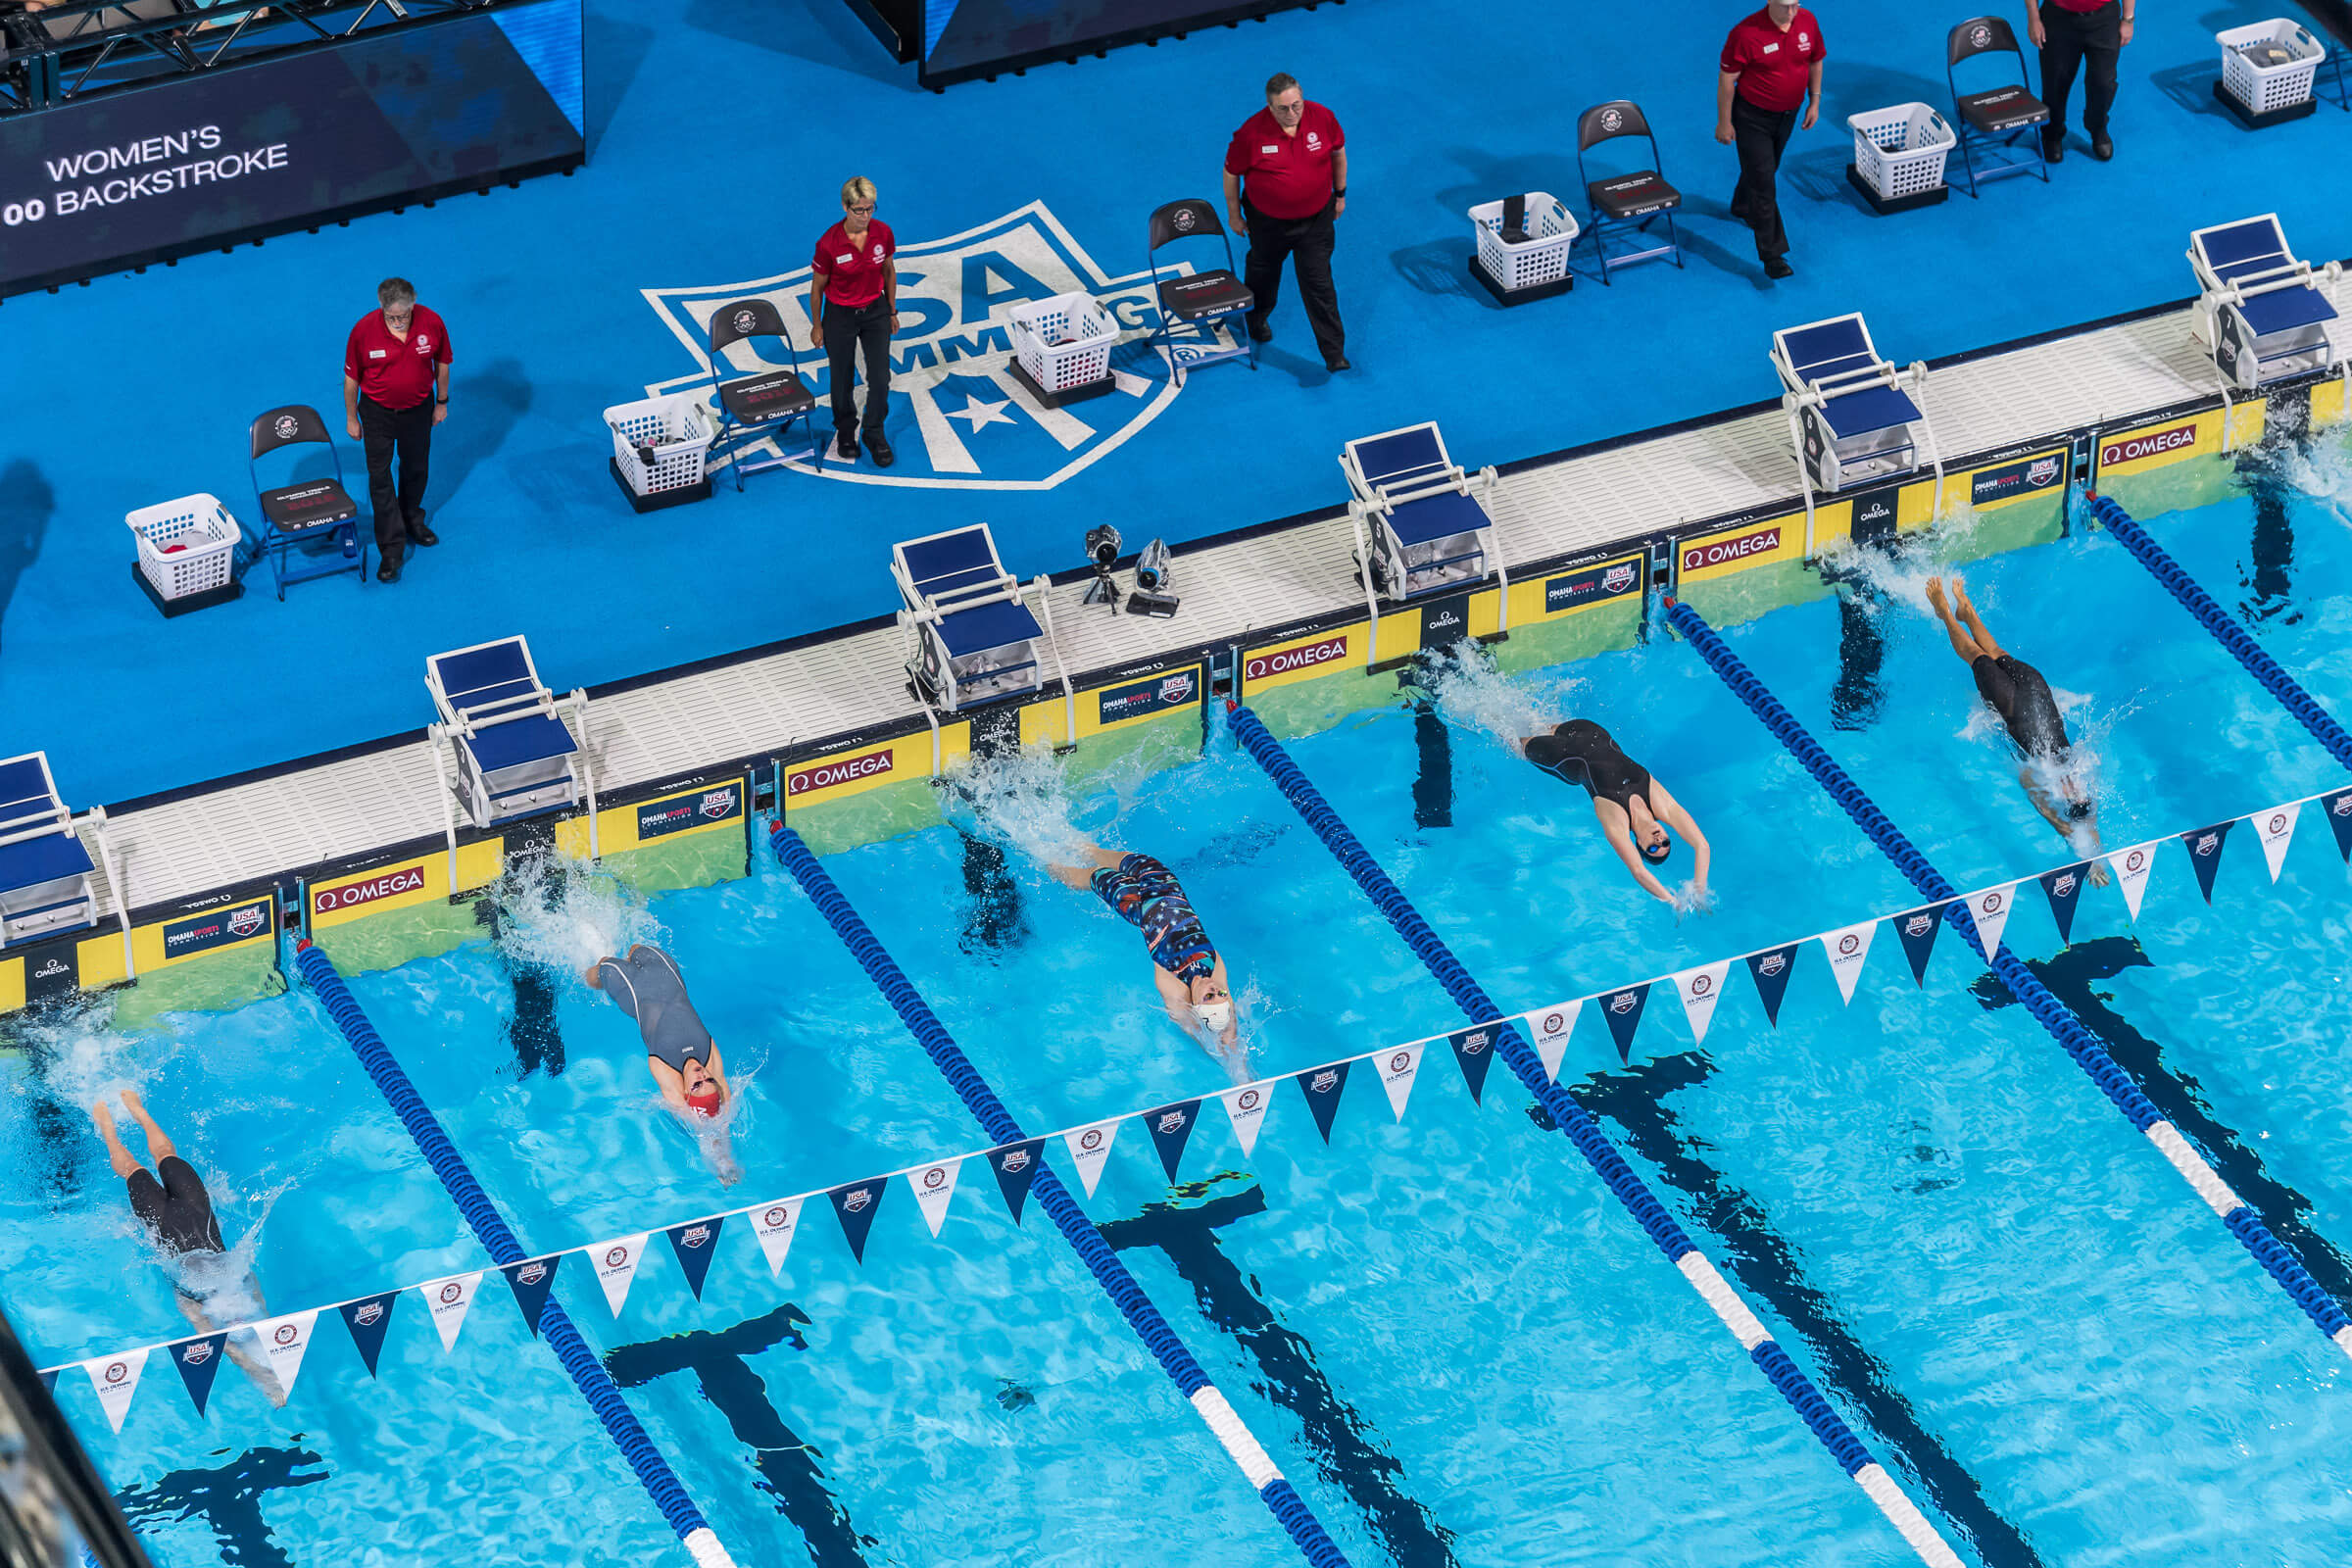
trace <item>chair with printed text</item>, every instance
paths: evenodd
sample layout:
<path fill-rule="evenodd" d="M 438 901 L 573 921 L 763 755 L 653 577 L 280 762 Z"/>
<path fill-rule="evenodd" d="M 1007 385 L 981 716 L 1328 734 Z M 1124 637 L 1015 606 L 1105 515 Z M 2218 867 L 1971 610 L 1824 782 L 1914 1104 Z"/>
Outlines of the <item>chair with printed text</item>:
<path fill-rule="evenodd" d="M 1230 237 L 1211 203 L 1195 197 L 1167 203 L 1152 212 L 1149 220 L 1147 255 L 1159 318 L 1151 338 L 1166 357 L 1179 386 L 1189 369 L 1225 359 L 1247 358 L 1253 371 L 1256 368 L 1255 344 L 1244 319 L 1255 304 L 1251 290 L 1236 275 Z M 1214 236 L 1222 242 L 1225 266 L 1199 271 L 1161 273 L 1159 252 L 1164 245 Z"/>
<path fill-rule="evenodd" d="M 814 416 L 817 399 L 792 367 L 798 360 L 797 348 L 779 306 L 765 297 L 750 297 L 720 305 L 710 318 L 707 360 L 715 384 L 712 402 L 719 420 L 705 466 L 731 455 L 739 494 L 746 473 L 788 465 L 779 443 L 775 455 L 755 460 L 745 451 L 754 443 L 782 435 L 795 419 L 804 419 L 810 466 L 821 467 L 824 442 Z M 783 368 L 764 368 L 748 375 L 725 378 L 723 355 L 740 343 L 755 347 L 760 339 L 772 339 L 783 345 Z"/>
<path fill-rule="evenodd" d="M 34 752 L 0 761 L 0 948 L 93 925 L 99 917 L 93 879 L 95 865 L 58 793 L 44 753 Z"/>
<path fill-rule="evenodd" d="M 1658 257 L 1670 257 L 1679 269 L 1684 265 L 1674 216 L 1682 204 L 1682 195 L 1659 173 L 1660 159 L 1655 135 L 1639 106 L 1628 100 L 1616 100 L 1586 109 L 1577 121 L 1577 157 L 1579 175 L 1591 204 L 1592 233 L 1604 284 L 1610 283 L 1611 269 Z M 1586 167 L 1586 152 L 1610 140 L 1639 136 L 1649 142 L 1648 168 L 1593 178 Z M 1662 241 L 1652 227 L 1662 221 L 1665 231 Z M 1612 236 L 1623 243 L 1615 255 L 1611 253 Z"/>
<path fill-rule="evenodd" d="M 1367 567 L 1366 592 L 1395 604 L 1483 585 L 1491 578 L 1504 582 L 1504 564 L 1485 503 L 1499 482 L 1494 468 L 1487 467 L 1474 479 L 1451 460 L 1434 421 L 1348 442 L 1340 460 L 1350 488 L 1349 517 L 1356 530 L 1356 557 Z"/>
<path fill-rule="evenodd" d="M 2339 315 L 2328 297 L 2343 271 L 2336 261 L 2318 269 L 2291 254 L 2276 214 L 2193 231 L 2188 256 L 2201 292 L 2192 318 L 2192 336 L 2220 372 L 2228 389 L 2249 391 L 2284 377 L 2338 368 L 2343 363 L 2329 330 Z"/>
<path fill-rule="evenodd" d="M 1053 647 L 1050 632 L 1027 604 L 1022 584 L 1004 567 L 987 525 L 980 524 L 895 544 L 891 570 L 903 602 L 896 622 L 914 639 L 906 667 L 921 699 L 951 711 L 1040 689 L 1044 681 L 1044 659 Z"/>
<path fill-rule="evenodd" d="M 270 411 L 253 419 L 249 431 L 249 471 L 264 523 L 258 534 L 258 553 L 270 561 L 278 599 L 282 602 L 287 584 L 350 572 L 368 581 L 368 537 L 357 525 L 359 507 L 345 488 L 338 450 L 320 414 L 309 405 L 291 405 Z M 332 475 L 301 474 L 293 469 L 305 453 L 287 453 L 286 449 L 323 446 L 332 463 Z M 265 486 L 262 474 L 263 460 L 269 459 L 282 483 Z"/>
<path fill-rule="evenodd" d="M 1996 16 L 1983 16 L 1960 23 L 1947 34 L 1947 82 L 1953 97 L 1956 138 L 1969 175 L 1969 195 L 1977 197 L 1984 180 L 2014 173 L 2038 172 L 2046 184 L 2049 174 L 2041 128 L 2050 123 L 2050 111 L 2027 86 L 2025 56 L 2008 23 Z M 1958 86 L 1957 72 L 1964 63 L 1980 56 L 2003 53 L 2016 56 L 2016 78 L 1963 94 Z"/>
<path fill-rule="evenodd" d="M 1901 371 L 1878 354 L 1862 316 L 1854 314 L 1775 332 L 1771 358 L 1784 388 L 1783 397 L 1810 518 L 1815 491 L 1834 493 L 1853 485 L 1911 473 L 1921 466 L 1920 449 L 1925 446 L 1936 476 L 1936 512 L 1940 513 L 1942 466 L 1928 418 L 1915 395 L 1923 395 L 1926 367 L 1917 363 Z"/>
<path fill-rule="evenodd" d="M 586 802 L 594 815 L 594 785 L 582 740 L 586 731 L 587 698 L 581 690 L 560 698 L 541 682 L 524 638 L 516 636 L 428 657 L 425 679 L 440 718 L 428 731 L 445 793 L 445 821 L 455 830 L 446 808 L 451 799 L 464 805 L 472 824 L 480 830 Z"/>

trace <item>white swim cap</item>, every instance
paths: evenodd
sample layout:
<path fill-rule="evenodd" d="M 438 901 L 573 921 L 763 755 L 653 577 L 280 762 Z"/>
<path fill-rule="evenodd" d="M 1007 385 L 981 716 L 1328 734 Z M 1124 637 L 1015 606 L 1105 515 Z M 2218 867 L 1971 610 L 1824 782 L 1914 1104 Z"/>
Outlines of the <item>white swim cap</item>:
<path fill-rule="evenodd" d="M 1230 1000 L 1211 1003 L 1195 1004 L 1192 1008 L 1194 1015 L 1212 1033 L 1221 1035 L 1233 1020 L 1233 1005 Z"/>

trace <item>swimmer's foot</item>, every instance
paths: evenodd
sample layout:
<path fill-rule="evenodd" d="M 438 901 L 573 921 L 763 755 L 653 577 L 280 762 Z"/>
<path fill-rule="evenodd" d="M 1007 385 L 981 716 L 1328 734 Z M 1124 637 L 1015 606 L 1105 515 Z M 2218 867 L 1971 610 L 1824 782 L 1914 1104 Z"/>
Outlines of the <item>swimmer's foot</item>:
<path fill-rule="evenodd" d="M 1948 616 L 1949 611 L 1943 581 L 1940 576 L 1931 575 L 1927 580 L 1925 587 L 1926 596 L 1932 607 L 1939 616 Z"/>

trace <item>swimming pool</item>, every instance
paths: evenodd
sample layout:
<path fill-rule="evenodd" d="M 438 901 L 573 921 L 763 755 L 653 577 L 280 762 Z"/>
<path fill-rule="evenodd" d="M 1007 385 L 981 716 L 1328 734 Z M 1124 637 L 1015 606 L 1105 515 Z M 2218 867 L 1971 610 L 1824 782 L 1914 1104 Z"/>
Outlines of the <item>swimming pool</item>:
<path fill-rule="evenodd" d="M 2233 1243 L 1946 932 L 1919 987 L 1884 931 L 1849 1007 L 1807 952 L 1773 1031 L 1738 983 L 1697 1050 L 1670 996 L 1654 993 L 1628 1064 L 1588 1018 L 1562 1075 L 1965 1557 L 1990 1562 L 2338 1559 L 2352 1515 L 2329 1462 L 2343 1435 L 2336 1363 Z M 1899 1563 L 1907 1552 L 1506 1078 L 1475 1108 L 1443 1054 L 1429 1058 L 1401 1122 L 1366 1073 L 1350 1079 L 1328 1150 L 1287 1086 L 1248 1159 L 1210 1109 L 1171 1191 L 1140 1126 L 1125 1129 L 1088 1210 L 1355 1562 Z M 819 1214 L 771 1285 L 752 1238 L 730 1231 L 699 1304 L 665 1256 L 648 1262 L 615 1323 L 574 1258 L 563 1297 L 738 1560 L 1266 1562 L 1283 1549 L 1261 1511 L 1034 1210 L 1019 1232 L 970 1164 L 936 1242 L 902 1183 L 887 1193 L 860 1266 Z M 750 879 L 635 904 L 591 882 L 507 939 L 352 982 L 361 1001 L 529 1248 L 569 1247 L 971 1150 L 985 1143 L 802 894 L 764 860 Z M 1918 898 L 1688 648 L 1664 636 L 1571 667 L 1443 684 L 1436 711 L 1387 707 L 1291 746 L 1293 756 L 1493 995 L 1529 1007 L 1914 906 Z M 1188 768 L 1090 782 L 1064 807 L 1035 763 L 999 782 L 1000 812 L 827 858 L 828 869 L 1032 1133 L 1203 1095 L 1229 1076 L 1159 1016 L 1133 934 L 1044 876 L 1021 849 L 1076 827 L 1163 855 L 1183 876 L 1243 981 L 1254 1072 L 1278 1073 L 1458 1026 L 1461 1016 L 1248 759 L 1220 740 Z M 159 1357 L 119 1438 L 71 1380 L 60 1395 L 165 1562 L 653 1557 L 671 1540 L 492 1275 L 450 1353 L 408 1298 L 371 1382 L 339 1326 L 323 1327 L 283 1412 L 229 1376 L 201 1427 Z M 481 1267 L 485 1259 L 311 997 L 300 994 L 222 1016 L 180 1016 L 126 1040 L 93 1022 L 56 1026 L 17 1074 L 0 1226 L 8 1306 L 46 1363 L 183 1332 L 75 1102 L 129 1075 L 203 1170 L 220 1173 L 231 1234 L 268 1212 L 257 1258 L 274 1310 Z M 2337 1142 L 2345 1047 L 2311 999 L 2344 980 L 2343 862 L 2308 818 L 2275 888 L 2245 834 L 2230 843 L 2210 909 L 2171 846 L 2132 925 L 2112 890 L 2085 895 L 2070 948 L 2031 906 L 2007 936 L 2208 1150 L 2338 1298 L 2352 1295 Z M 2341 783 L 2340 769 L 2109 538 L 2086 533 L 1965 568 L 1994 628 L 2050 675 L 2096 762 L 2110 848 Z M 1734 647 L 1957 886 L 1971 889 L 2070 858 L 2027 805 L 1959 665 L 1915 602 L 1930 560 L 1968 553 L 1957 528 L 1921 559 L 1872 572 L 1884 604 L 1820 600 L 1726 632 Z M 2352 705 L 2346 524 L 2328 499 L 2279 488 L 2148 524 L 2217 595 L 2255 602 L 2265 645 L 2327 705 Z M 1595 716 L 1673 786 L 1715 842 L 1717 909 L 1687 918 L 1637 895 L 1572 800 L 1481 726 L 1531 714 Z M 670 946 L 746 1091 L 735 1143 L 747 1176 L 727 1191 L 652 1109 L 629 1025 L 562 969 L 625 930 Z M 2285 477 L 2340 495 L 2331 460 Z"/>

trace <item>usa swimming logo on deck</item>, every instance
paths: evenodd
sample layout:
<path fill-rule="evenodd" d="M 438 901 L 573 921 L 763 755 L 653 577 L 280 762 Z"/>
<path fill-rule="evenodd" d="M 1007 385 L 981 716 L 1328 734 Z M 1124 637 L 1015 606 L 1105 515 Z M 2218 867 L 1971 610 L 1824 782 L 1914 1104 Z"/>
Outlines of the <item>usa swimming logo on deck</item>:
<path fill-rule="evenodd" d="M 898 252 L 900 329 L 892 341 L 892 433 L 899 461 L 889 471 L 830 460 L 812 471 L 796 437 L 757 443 L 756 449 L 787 457 L 792 467 L 836 479 L 900 487 L 1003 490 L 1049 490 L 1125 443 L 1168 406 L 1179 391 L 1158 355 L 1139 346 L 1158 319 L 1150 271 L 1111 276 L 1096 264 L 1041 201 L 963 233 L 905 246 Z M 1112 319 L 1117 335 L 1111 355 L 1112 392 L 1063 409 L 1048 409 L 1012 375 L 1011 309 L 1067 293 L 1091 294 Z M 807 309 L 809 269 L 739 282 L 642 290 L 698 369 L 646 385 L 649 396 L 712 386 L 705 362 L 709 320 L 721 307 L 740 299 L 760 296 L 777 304 L 794 335 L 794 368 L 818 399 L 817 423 L 827 425 L 830 383 L 825 354 L 811 345 Z M 781 345 L 769 338 L 733 344 L 722 354 L 721 374 L 730 378 L 783 367 Z"/>

